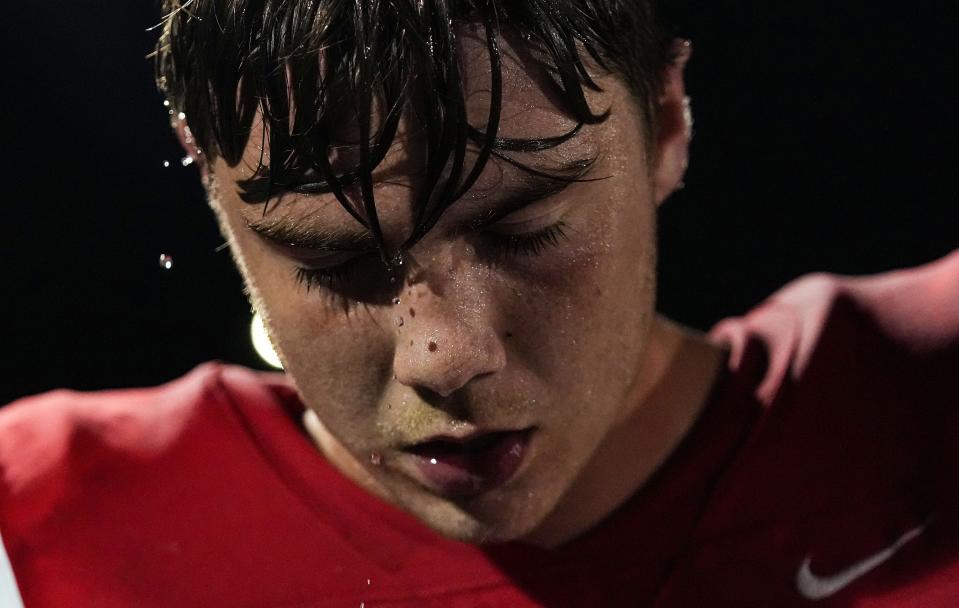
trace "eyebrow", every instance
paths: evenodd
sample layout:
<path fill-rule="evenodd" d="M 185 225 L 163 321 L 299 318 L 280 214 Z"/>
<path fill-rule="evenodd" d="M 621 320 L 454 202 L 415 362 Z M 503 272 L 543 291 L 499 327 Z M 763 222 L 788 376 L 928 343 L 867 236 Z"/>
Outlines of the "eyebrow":
<path fill-rule="evenodd" d="M 271 219 L 247 222 L 247 227 L 259 236 L 274 244 L 289 248 L 308 249 L 313 251 L 334 253 L 341 252 L 367 252 L 377 250 L 376 240 L 367 230 L 359 226 L 327 228 L 319 228 L 282 219 Z"/>
<path fill-rule="evenodd" d="M 605 178 L 586 178 L 598 157 L 589 157 L 570 161 L 545 169 L 540 169 L 516 165 L 523 173 L 522 177 L 517 178 L 514 184 L 491 196 L 491 207 L 466 224 L 473 230 L 478 230 L 490 225 L 513 213 L 542 200 L 561 193 L 573 184 L 579 182 L 597 181 Z"/>
<path fill-rule="evenodd" d="M 465 222 L 465 226 L 472 230 L 479 230 L 496 222 L 510 214 L 561 192 L 574 183 L 604 179 L 586 177 L 597 158 L 590 157 L 570 161 L 543 169 L 507 162 L 517 167 L 524 174 L 516 178 L 513 185 L 496 189 L 489 197 L 490 206 L 472 219 Z M 262 238 L 275 245 L 290 248 L 332 253 L 347 252 L 365 253 L 378 250 L 378 246 L 371 233 L 361 226 L 318 227 L 308 223 L 284 218 L 266 218 L 255 221 L 247 221 L 247 227 Z"/>

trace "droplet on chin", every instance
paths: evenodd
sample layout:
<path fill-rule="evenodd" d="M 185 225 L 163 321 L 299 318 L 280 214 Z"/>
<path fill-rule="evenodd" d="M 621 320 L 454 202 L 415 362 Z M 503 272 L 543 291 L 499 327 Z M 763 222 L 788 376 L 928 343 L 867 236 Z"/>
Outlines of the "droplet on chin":
<path fill-rule="evenodd" d="M 161 268 L 165 270 L 170 270 L 173 266 L 173 257 L 169 255 L 165 254 L 161 254 L 158 261 Z"/>
<path fill-rule="evenodd" d="M 380 466 L 382 458 L 380 453 L 375 451 L 370 453 L 370 461 L 373 466 Z"/>

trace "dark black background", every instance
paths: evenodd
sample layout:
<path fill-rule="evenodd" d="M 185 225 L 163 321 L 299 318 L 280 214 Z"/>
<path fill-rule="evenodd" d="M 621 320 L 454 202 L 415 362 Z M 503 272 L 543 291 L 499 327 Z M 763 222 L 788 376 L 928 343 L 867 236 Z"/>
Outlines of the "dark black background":
<path fill-rule="evenodd" d="M 660 308 L 680 320 L 704 329 L 723 316 L 743 312 L 786 281 L 809 271 L 866 273 L 933 260 L 959 245 L 955 152 L 957 143 L 956 84 L 959 14 L 956 2 L 712 2 L 686 5 L 684 32 L 696 42 L 688 80 L 697 120 L 692 163 L 686 186 L 662 211 Z M 248 339 L 249 310 L 227 252 L 213 251 L 222 242 L 204 202 L 195 168 L 184 168 L 146 58 L 155 36 L 145 30 L 160 19 L 154 2 L 78 0 L 63 3 L 7 2 L 0 28 L 2 55 L 3 229 L 0 233 L 2 376 L 0 402 L 56 387 L 93 388 L 155 384 L 174 377 L 210 358 L 258 365 Z M 161 252 L 175 256 L 171 272 L 158 267 Z"/>

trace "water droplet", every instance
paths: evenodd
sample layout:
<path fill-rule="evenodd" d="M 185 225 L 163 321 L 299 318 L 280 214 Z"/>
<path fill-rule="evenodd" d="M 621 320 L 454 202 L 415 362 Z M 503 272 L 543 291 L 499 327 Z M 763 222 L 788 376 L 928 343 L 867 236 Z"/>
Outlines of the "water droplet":
<path fill-rule="evenodd" d="M 368 578 L 367 580 L 367 584 L 368 586 L 371 585 L 371 579 Z"/>
<path fill-rule="evenodd" d="M 170 164 L 171 163 L 167 160 L 164 160 L 163 163 L 163 167 L 165 168 L 169 168 Z"/>
<path fill-rule="evenodd" d="M 181 162 L 182 166 L 186 167 L 194 163 L 195 159 L 191 156 L 186 156 L 181 159 Z"/>
<path fill-rule="evenodd" d="M 165 254 L 161 254 L 159 257 L 159 263 L 160 267 L 166 270 L 172 269 L 173 263 L 173 257 L 169 255 Z"/>
<path fill-rule="evenodd" d="M 430 352 L 436 352 L 438 348 L 437 344 L 434 340 L 430 340 L 428 343 L 427 347 Z"/>
<path fill-rule="evenodd" d="M 392 303 L 394 305 L 399 305 L 401 302 L 400 298 L 396 297 L 397 298 L 393 298 Z"/>
<path fill-rule="evenodd" d="M 404 325 L 404 321 L 403 317 L 397 317 L 396 322 L 397 326 L 401 327 Z"/>
<path fill-rule="evenodd" d="M 186 119 L 186 116 L 184 112 L 179 112 L 177 115 L 178 119 L 181 120 L 181 121 Z"/>
<path fill-rule="evenodd" d="M 377 466 L 381 465 L 382 458 L 380 453 L 375 451 L 370 453 L 370 461 L 372 465 Z"/>
<path fill-rule="evenodd" d="M 437 463 L 437 459 L 435 458 L 431 458 L 430 460 L 430 464 L 436 465 Z"/>
<path fill-rule="evenodd" d="M 169 107 L 170 105 L 170 101 L 168 100 L 164 100 L 163 103 L 164 107 Z"/>

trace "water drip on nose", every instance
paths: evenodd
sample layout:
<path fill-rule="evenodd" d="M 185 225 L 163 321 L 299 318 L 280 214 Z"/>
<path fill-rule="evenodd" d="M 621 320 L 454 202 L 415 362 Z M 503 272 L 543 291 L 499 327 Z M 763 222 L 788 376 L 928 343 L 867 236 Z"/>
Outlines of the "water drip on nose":
<path fill-rule="evenodd" d="M 169 255 L 165 254 L 160 254 L 158 262 L 160 267 L 165 270 L 171 270 L 173 266 L 173 257 Z"/>
<path fill-rule="evenodd" d="M 375 451 L 370 453 L 370 461 L 373 466 L 380 466 L 382 459 L 382 455 L 378 452 Z"/>

